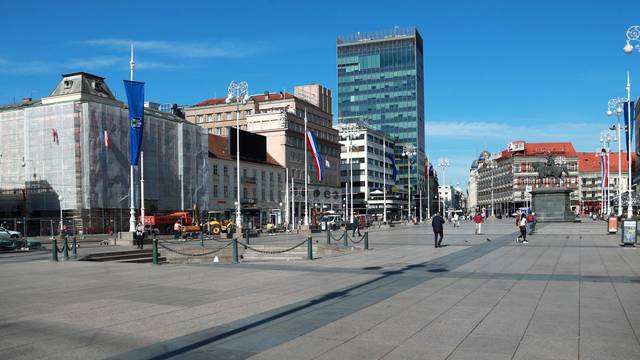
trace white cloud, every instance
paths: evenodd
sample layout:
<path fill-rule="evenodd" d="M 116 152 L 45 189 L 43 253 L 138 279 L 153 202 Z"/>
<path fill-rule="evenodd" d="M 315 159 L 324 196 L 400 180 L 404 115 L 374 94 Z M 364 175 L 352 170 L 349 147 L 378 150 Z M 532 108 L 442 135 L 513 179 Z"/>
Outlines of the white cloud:
<path fill-rule="evenodd" d="M 132 43 L 135 49 L 146 51 L 148 52 L 187 58 L 244 58 L 249 56 L 254 53 L 256 47 L 246 44 L 234 43 L 219 43 L 215 44 L 196 42 L 149 41 L 129 39 L 120 39 L 109 38 L 105 39 L 97 39 L 89 40 L 83 43 L 94 46 L 105 47 L 119 50 L 128 51 Z"/>
<path fill-rule="evenodd" d="M 0 74 L 32 75 L 48 73 L 54 71 L 89 71 L 113 68 L 129 69 L 129 58 L 126 56 L 97 56 L 95 57 L 73 59 L 67 62 L 54 62 L 32 61 L 21 62 L 15 61 L 10 61 L 0 57 Z M 141 60 L 136 62 L 136 69 L 172 69 L 185 67 L 182 65 L 178 65 L 162 62 Z"/>

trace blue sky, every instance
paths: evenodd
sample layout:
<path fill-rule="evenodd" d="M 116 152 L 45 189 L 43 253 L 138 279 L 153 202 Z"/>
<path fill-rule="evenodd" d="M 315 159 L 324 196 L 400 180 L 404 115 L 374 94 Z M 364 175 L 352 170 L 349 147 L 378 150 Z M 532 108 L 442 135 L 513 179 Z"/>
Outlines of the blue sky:
<path fill-rule="evenodd" d="M 624 56 L 625 32 L 630 25 L 640 24 L 640 1 L 548 1 L 372 1 L 263 1 L 227 1 L 114 1 L 110 2 L 74 1 L 3 1 L 0 5 L 0 22 L 3 28 L 3 45 L 0 49 L 0 103 L 9 103 L 14 98 L 46 96 L 53 90 L 62 72 L 87 71 L 103 76 L 119 98 L 123 98 L 122 79 L 128 77 L 128 42 L 136 43 L 136 79 L 147 81 L 147 100 L 191 104 L 206 98 L 224 95 L 230 80 L 247 80 L 252 92 L 292 90 L 296 84 L 321 83 L 336 91 L 335 39 L 337 35 L 388 29 L 394 26 L 417 26 L 425 40 L 425 104 L 427 124 L 427 147 L 433 160 L 447 156 L 452 165 L 447 172 L 447 182 L 466 183 L 469 164 L 483 148 L 497 152 L 511 140 L 542 141 L 572 141 L 578 150 L 594 151 L 598 144 L 599 132 L 611 121 L 605 115 L 607 99 L 624 95 L 626 69 L 631 69 L 636 97 L 640 92 L 640 54 Z"/>

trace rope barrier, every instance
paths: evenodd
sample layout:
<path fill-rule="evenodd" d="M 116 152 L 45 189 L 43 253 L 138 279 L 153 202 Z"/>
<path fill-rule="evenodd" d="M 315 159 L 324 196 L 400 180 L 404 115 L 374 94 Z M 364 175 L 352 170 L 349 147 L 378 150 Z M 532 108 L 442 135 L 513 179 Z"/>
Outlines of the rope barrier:
<path fill-rule="evenodd" d="M 284 250 L 261 250 L 254 248 L 251 246 L 241 241 L 238 241 L 238 243 L 251 250 L 259 253 L 270 254 L 279 254 L 287 252 L 295 249 L 307 243 L 308 239 L 306 239 L 301 242 L 300 243 L 289 248 Z"/>
<path fill-rule="evenodd" d="M 158 241 L 158 245 L 163 248 L 171 252 L 181 255 L 186 256 L 190 256 L 199 257 L 213 254 L 218 252 L 226 248 L 232 244 L 232 242 L 227 243 L 226 245 L 221 247 L 214 250 L 203 253 L 186 253 L 176 250 L 164 245 L 163 244 L 162 242 Z"/>

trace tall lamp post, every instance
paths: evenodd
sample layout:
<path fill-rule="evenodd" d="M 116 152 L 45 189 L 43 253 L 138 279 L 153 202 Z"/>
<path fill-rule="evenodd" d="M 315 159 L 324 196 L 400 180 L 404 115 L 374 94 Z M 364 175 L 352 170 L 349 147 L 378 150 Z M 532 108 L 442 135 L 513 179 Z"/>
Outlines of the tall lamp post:
<path fill-rule="evenodd" d="M 440 158 L 438 164 L 438 166 L 442 169 L 443 177 L 443 188 L 446 187 L 446 168 L 450 166 L 449 160 L 445 157 L 446 158 Z M 443 212 L 446 212 L 446 207 L 445 209 L 446 203 L 444 202 L 447 199 L 443 199 Z"/>
<path fill-rule="evenodd" d="M 605 205 L 604 209 L 607 216 L 611 214 L 610 203 L 610 186 L 609 182 L 610 166 L 610 142 L 615 141 L 615 137 L 610 130 L 606 130 L 601 132 L 600 142 L 601 142 L 603 154 L 603 158 L 606 159 L 606 167 L 604 170 L 606 173 L 605 177 L 602 181 L 605 193 L 604 192 Z M 607 180 L 605 183 L 606 178 Z"/>
<path fill-rule="evenodd" d="M 407 158 L 408 172 L 408 218 L 407 216 L 408 221 L 411 221 L 411 180 L 412 170 L 411 172 L 413 158 L 417 153 L 416 147 L 412 144 L 403 147 L 402 156 Z"/>
<path fill-rule="evenodd" d="M 626 32 L 626 44 L 623 49 L 626 54 L 632 54 L 634 47 L 640 54 L 640 25 L 635 25 L 628 28 Z M 631 164 L 632 160 L 631 155 L 631 142 L 629 138 L 628 155 L 628 195 L 627 214 L 627 218 L 631 218 L 633 216 L 632 199 L 632 173 Z M 631 135 L 632 123 L 634 120 L 632 115 L 631 100 L 631 88 L 629 71 L 627 71 L 627 83 L 626 87 L 627 93 L 627 100 L 626 104 L 628 117 L 626 127 Z"/>
<path fill-rule="evenodd" d="M 494 172 L 496 168 L 497 170 L 497 166 L 494 161 L 490 161 L 487 166 L 490 172 L 491 182 L 491 216 L 495 218 L 495 212 L 494 207 L 495 209 L 494 188 L 494 179 L 495 175 Z"/>
<path fill-rule="evenodd" d="M 345 196 L 349 197 L 346 208 L 347 211 L 350 211 L 349 222 L 353 223 L 354 210 L 353 197 L 353 141 L 353 137 L 357 135 L 361 132 L 357 123 L 347 123 L 342 125 L 342 130 L 346 136 L 348 151 L 349 155 L 348 156 L 350 169 L 349 182 L 348 187 L 345 182 Z M 350 203 L 350 209 L 348 208 Z M 346 213 L 345 215 L 345 221 L 346 219 Z"/>
<path fill-rule="evenodd" d="M 623 193 L 622 184 L 622 179 L 621 175 L 622 171 L 622 165 L 621 158 L 622 154 L 621 149 L 621 128 L 620 117 L 623 111 L 622 107 L 628 100 L 624 98 L 614 98 L 609 100 L 608 105 L 607 116 L 612 116 L 615 111 L 617 119 L 617 124 L 614 126 L 617 131 L 618 153 L 618 204 L 617 215 L 622 217 L 622 191 Z"/>
<path fill-rule="evenodd" d="M 250 98 L 248 84 L 244 81 L 238 82 L 232 81 L 228 88 L 228 94 L 225 102 L 229 104 L 235 101 L 237 114 L 236 121 L 236 156 L 237 166 L 236 179 L 237 183 L 236 226 L 239 234 L 242 234 L 242 227 L 241 204 L 240 195 L 241 191 L 240 182 L 240 142 L 239 138 L 240 130 L 240 104 L 245 105 Z"/>

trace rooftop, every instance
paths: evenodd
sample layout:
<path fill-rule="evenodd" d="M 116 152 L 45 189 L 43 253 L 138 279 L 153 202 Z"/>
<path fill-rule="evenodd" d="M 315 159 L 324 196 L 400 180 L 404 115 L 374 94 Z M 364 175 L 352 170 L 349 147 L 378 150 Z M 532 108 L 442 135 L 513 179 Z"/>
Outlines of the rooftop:
<path fill-rule="evenodd" d="M 295 97 L 289 93 L 267 93 L 269 94 L 255 95 L 251 95 L 251 100 L 256 102 L 265 101 L 270 101 L 288 99 L 292 99 Z M 226 96 L 221 98 L 216 98 L 205 100 L 194 105 L 191 107 L 209 106 L 225 104 Z"/>
<path fill-rule="evenodd" d="M 339 45 L 357 43 L 374 41 L 389 40 L 394 39 L 415 37 L 417 33 L 417 29 L 414 27 L 410 27 L 402 28 L 397 26 L 390 30 L 387 30 L 371 32 L 359 32 L 352 34 L 337 37 L 337 44 Z"/>
<path fill-rule="evenodd" d="M 601 172 L 601 157 L 594 152 L 578 152 L 579 164 L 579 172 Z M 619 165 L 618 161 L 618 157 L 616 153 L 611 153 L 610 160 L 610 172 L 618 171 Z M 621 162 L 622 164 L 622 170 L 625 171 L 628 169 L 628 155 L 626 152 L 622 152 Z M 636 154 L 632 153 L 632 161 L 636 160 L 635 159 L 635 155 Z"/>

